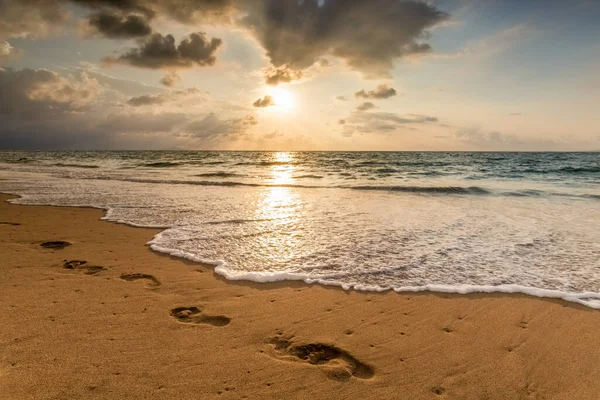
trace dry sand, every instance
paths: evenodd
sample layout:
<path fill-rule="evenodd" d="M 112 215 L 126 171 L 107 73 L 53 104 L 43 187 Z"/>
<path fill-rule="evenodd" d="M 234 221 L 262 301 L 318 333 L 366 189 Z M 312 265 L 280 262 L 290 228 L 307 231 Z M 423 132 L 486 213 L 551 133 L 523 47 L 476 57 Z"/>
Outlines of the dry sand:
<path fill-rule="evenodd" d="M 266 284 L 226 282 L 207 268 L 151 252 L 145 245 L 158 231 L 99 221 L 103 213 L 93 209 L 21 206 L 6 203 L 7 196 L 0 196 L 0 399 L 371 399 L 600 399 L 600 312 L 565 302 L 517 295 L 370 294 L 296 283 Z M 45 249 L 39 244 L 56 239 L 73 243 L 64 249 Z M 65 261 L 88 261 L 65 265 Z"/>

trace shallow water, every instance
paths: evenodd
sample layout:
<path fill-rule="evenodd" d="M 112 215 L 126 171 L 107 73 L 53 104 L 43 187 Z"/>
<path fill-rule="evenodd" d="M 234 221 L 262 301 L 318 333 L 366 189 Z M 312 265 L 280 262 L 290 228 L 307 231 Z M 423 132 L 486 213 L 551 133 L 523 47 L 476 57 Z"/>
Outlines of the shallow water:
<path fill-rule="evenodd" d="M 594 153 L 334 153 L 208 152 L 0 152 L 0 179 L 0 191 L 22 195 L 16 202 L 26 204 L 86 205 L 108 209 L 106 219 L 135 225 L 166 228 L 151 243 L 154 250 L 216 265 L 216 271 L 229 279 L 264 281 L 296 279 L 364 290 L 432 290 L 454 292 L 488 291 L 521 292 L 542 296 L 559 297 L 600 309 L 600 154 Z"/>

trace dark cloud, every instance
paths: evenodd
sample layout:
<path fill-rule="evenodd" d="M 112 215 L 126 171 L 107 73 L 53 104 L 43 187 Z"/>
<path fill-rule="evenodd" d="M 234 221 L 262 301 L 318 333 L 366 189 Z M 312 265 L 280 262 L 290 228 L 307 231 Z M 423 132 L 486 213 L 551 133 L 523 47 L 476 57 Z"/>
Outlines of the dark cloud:
<path fill-rule="evenodd" d="M 181 80 L 181 77 L 174 71 L 172 71 L 168 73 L 159 81 L 162 85 L 169 87 L 173 87 L 177 85 Z"/>
<path fill-rule="evenodd" d="M 152 33 L 152 29 L 147 21 L 144 17 L 137 15 L 122 16 L 108 13 L 98 13 L 90 16 L 88 20 L 89 25 L 95 29 L 99 33 L 110 38 L 132 38 L 148 36 Z"/>
<path fill-rule="evenodd" d="M 367 78 L 388 77 L 395 60 L 430 51 L 430 46 L 425 42 L 429 29 L 445 21 L 448 16 L 429 2 L 418 0 L 344 0 L 83 0 L 32 0 L 4 1 L 0 5 L 0 39 L 27 36 L 42 36 L 65 24 L 68 14 L 64 6 L 70 2 L 94 11 L 89 22 L 102 33 L 114 38 L 139 37 L 149 33 L 149 21 L 158 16 L 194 26 L 199 23 L 234 23 L 247 29 L 265 50 L 274 68 L 285 67 L 297 73 L 281 71 L 267 77 L 272 84 L 297 79 L 299 72 L 315 64 L 322 66 L 328 65 L 324 57 L 329 56 L 337 57 L 352 69 L 360 72 Z M 182 67 L 214 64 L 214 52 L 221 44 L 220 39 L 207 40 L 203 35 L 189 37 L 189 45 L 176 46 L 171 36 L 155 36 L 140 48 L 109 60 L 147 68 Z"/>
<path fill-rule="evenodd" d="M 344 119 L 339 119 L 338 124 L 342 125 L 346 124 L 346 120 Z"/>
<path fill-rule="evenodd" d="M 430 51 L 430 46 L 422 41 L 426 37 L 428 29 L 446 20 L 447 16 L 432 5 L 421 1 L 377 0 L 366 1 L 362 0 L 333 1 L 307 0 L 266 0 L 243 2 L 246 14 L 241 23 L 249 29 L 265 49 L 272 63 L 276 67 L 287 65 L 297 69 L 307 69 L 325 55 L 330 55 L 340 58 L 351 68 L 370 78 L 389 76 L 394 60 L 405 57 Z"/>
<path fill-rule="evenodd" d="M 375 90 L 368 91 L 362 90 L 355 93 L 355 98 L 374 99 L 387 99 L 397 95 L 397 91 L 393 88 L 385 84 L 377 86 Z"/>
<path fill-rule="evenodd" d="M 164 36 L 157 32 L 151 36 L 138 48 L 131 49 L 130 51 L 118 57 L 108 57 L 104 59 L 108 63 L 117 63 L 126 64 L 141 68 L 157 69 L 166 68 L 189 68 L 195 66 L 209 66 L 214 64 L 216 60 L 215 53 L 222 43 L 221 39 L 215 38 L 209 40 L 204 33 L 200 32 L 191 34 L 185 38 L 176 46 L 174 37 L 171 35 Z"/>
<path fill-rule="evenodd" d="M 261 98 L 257 100 L 253 103 L 253 106 L 259 108 L 263 108 L 273 106 L 277 105 L 276 104 L 272 96 L 267 95 L 263 97 L 265 98 Z"/>
<path fill-rule="evenodd" d="M 371 109 L 376 108 L 375 104 L 371 102 L 364 102 L 356 107 L 357 110 L 362 111 L 366 111 Z"/>
<path fill-rule="evenodd" d="M 276 86 L 281 83 L 288 83 L 292 81 L 301 79 L 303 75 L 302 71 L 295 70 L 286 65 L 277 68 L 273 68 L 269 70 L 265 73 L 265 80 L 268 85 Z"/>
<path fill-rule="evenodd" d="M 347 98 L 344 96 L 336 96 L 335 99 L 341 101 L 347 101 Z"/>

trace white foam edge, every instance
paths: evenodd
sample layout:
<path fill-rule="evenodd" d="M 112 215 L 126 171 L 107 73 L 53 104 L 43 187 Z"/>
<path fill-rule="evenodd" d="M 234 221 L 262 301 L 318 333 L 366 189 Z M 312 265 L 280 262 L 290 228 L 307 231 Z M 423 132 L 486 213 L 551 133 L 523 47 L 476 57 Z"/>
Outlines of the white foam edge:
<path fill-rule="evenodd" d="M 57 203 L 36 201 L 35 197 L 31 195 L 24 195 L 15 193 L 1 192 L 1 193 L 20 197 L 6 200 L 11 204 L 22 205 L 48 206 L 55 207 L 65 207 L 88 208 L 100 209 L 105 211 L 105 215 L 100 219 L 102 220 L 126 225 L 139 228 L 161 229 L 166 230 L 174 227 L 171 226 L 140 224 L 125 220 L 112 218 L 112 215 L 115 209 L 111 207 L 94 204 L 80 203 L 82 204 L 72 204 L 66 205 Z"/>
<path fill-rule="evenodd" d="M 194 262 L 214 266 L 214 272 L 232 281 L 250 281 L 260 283 L 270 283 L 284 281 L 302 281 L 308 284 L 318 284 L 326 286 L 336 286 L 346 290 L 351 290 L 375 292 L 383 292 L 392 290 L 398 293 L 411 293 L 426 292 L 459 294 L 486 293 L 523 294 L 541 298 L 561 299 L 566 301 L 580 304 L 595 309 L 600 309 L 600 293 L 592 292 L 565 292 L 557 290 L 543 289 L 514 284 L 504 285 L 453 285 L 431 284 L 416 286 L 385 287 L 360 284 L 349 284 L 331 280 L 310 278 L 303 274 L 287 272 L 257 272 L 233 270 L 228 268 L 226 263 L 221 260 L 210 260 L 201 258 L 193 254 L 180 250 L 163 247 L 158 244 L 161 234 L 157 234 L 149 244 L 150 248 L 154 251 L 185 259 Z"/>
<path fill-rule="evenodd" d="M 348 284 L 337 281 L 310 278 L 303 274 L 284 272 L 280 273 L 239 271 L 228 269 L 224 261 L 203 259 L 193 254 L 179 250 L 159 246 L 158 241 L 167 230 L 176 227 L 150 226 L 132 223 L 128 221 L 110 219 L 113 211 L 111 207 L 85 204 L 79 205 L 65 205 L 46 203 L 35 203 L 35 205 L 43 205 L 65 207 L 89 207 L 105 210 L 105 216 L 100 219 L 137 227 L 165 229 L 154 237 L 147 245 L 154 251 L 198 263 L 215 266 L 214 271 L 228 280 L 237 281 L 250 281 L 260 283 L 270 283 L 288 280 L 293 281 L 302 281 L 308 284 L 318 284 L 326 286 L 336 286 L 346 290 L 381 292 L 392 290 L 398 293 L 410 293 L 427 292 L 460 294 L 479 293 L 490 293 L 523 294 L 543 298 L 561 299 L 570 302 L 580 304 L 593 309 L 600 309 L 600 293 L 592 292 L 566 292 L 555 290 L 537 288 L 514 284 L 506 285 L 451 285 L 429 284 L 421 286 L 384 287 L 359 284 Z M 7 200 L 12 204 L 34 205 L 34 204 L 18 200 L 34 200 L 29 196 L 13 193 L 4 193 L 12 195 L 16 195 L 21 197 Z"/>

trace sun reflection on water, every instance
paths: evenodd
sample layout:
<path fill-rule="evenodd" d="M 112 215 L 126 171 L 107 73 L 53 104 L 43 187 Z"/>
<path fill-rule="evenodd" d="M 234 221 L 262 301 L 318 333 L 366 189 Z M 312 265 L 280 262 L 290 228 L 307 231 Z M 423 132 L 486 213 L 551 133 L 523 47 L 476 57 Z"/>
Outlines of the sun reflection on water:
<path fill-rule="evenodd" d="M 268 183 L 273 186 L 264 188 L 261 200 L 257 203 L 256 218 L 265 221 L 266 233 L 260 236 L 260 244 L 259 248 L 264 249 L 264 256 L 276 263 L 284 264 L 289 260 L 294 259 L 306 250 L 304 240 L 298 229 L 304 211 L 302 200 L 295 188 L 281 185 L 289 185 L 294 183 L 294 173 L 296 168 L 293 163 L 294 159 L 293 153 L 282 152 L 274 153 L 271 160 L 272 164 Z"/>
<path fill-rule="evenodd" d="M 271 184 L 278 185 L 289 185 L 294 183 L 294 179 L 293 176 L 296 168 L 293 163 L 294 159 L 293 153 L 285 152 L 279 152 L 273 154 L 272 163 L 269 180 Z"/>

